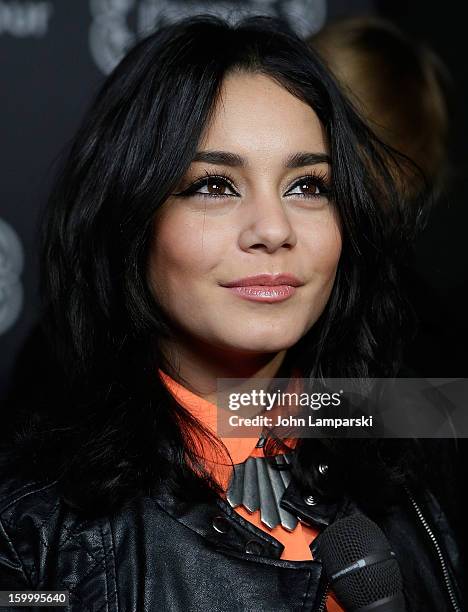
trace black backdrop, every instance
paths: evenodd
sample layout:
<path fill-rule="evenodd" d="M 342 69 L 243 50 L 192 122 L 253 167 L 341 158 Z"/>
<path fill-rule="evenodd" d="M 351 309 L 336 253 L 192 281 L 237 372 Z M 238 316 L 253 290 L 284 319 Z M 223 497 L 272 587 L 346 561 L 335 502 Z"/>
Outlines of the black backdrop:
<path fill-rule="evenodd" d="M 0 245 L 0 396 L 6 390 L 20 355 L 28 353 L 23 349 L 38 317 L 37 272 L 37 222 L 51 183 L 55 162 L 76 128 L 85 107 L 103 79 L 129 45 L 158 24 L 198 12 L 212 11 L 237 17 L 242 10 L 283 15 L 302 36 L 318 31 L 326 21 L 339 16 L 372 13 L 389 17 L 417 38 L 424 40 L 438 52 L 454 76 L 453 112 L 453 133 L 450 153 L 454 172 L 450 193 L 436 209 L 429 226 L 417 245 L 415 265 L 424 283 L 418 306 L 425 330 L 408 349 L 408 364 L 424 376 L 466 376 L 465 346 L 468 308 L 466 285 L 468 207 L 465 201 L 468 190 L 466 143 L 468 129 L 466 113 L 468 94 L 464 23 L 454 1 L 441 12 L 440 5 L 421 2 L 354 0 L 258 0 L 230 2 L 175 0 L 85 0 L 66 2 L 62 0 L 34 1 L 0 0 L 0 51 L 2 74 L 0 105 L 1 160 Z M 39 366 L 41 355 L 29 352 L 25 366 L 31 370 Z"/>

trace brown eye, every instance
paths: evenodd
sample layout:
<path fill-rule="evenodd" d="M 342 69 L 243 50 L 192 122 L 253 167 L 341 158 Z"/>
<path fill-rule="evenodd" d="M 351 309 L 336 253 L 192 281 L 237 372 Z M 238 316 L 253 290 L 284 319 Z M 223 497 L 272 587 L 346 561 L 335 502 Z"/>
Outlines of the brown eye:
<path fill-rule="evenodd" d="M 317 185 L 312 183 L 309 181 L 308 181 L 301 182 L 298 186 L 302 191 L 305 195 L 317 195 L 321 192 L 320 191 Z"/>
<path fill-rule="evenodd" d="M 197 181 L 184 191 L 176 195 L 180 195 L 186 197 L 193 197 L 220 198 L 235 197 L 238 195 L 234 188 L 228 179 L 220 176 L 214 176 L 210 177 L 206 177 Z"/>
<path fill-rule="evenodd" d="M 207 189 L 207 193 L 211 195 L 224 195 L 226 190 L 226 185 L 222 183 L 222 182 L 216 179 L 212 179 L 208 181 L 207 181 L 206 185 Z"/>
<path fill-rule="evenodd" d="M 301 178 L 295 182 L 286 195 L 295 197 L 306 198 L 320 198 L 323 196 L 327 197 L 330 192 L 330 188 L 326 185 L 324 177 L 312 175 Z"/>

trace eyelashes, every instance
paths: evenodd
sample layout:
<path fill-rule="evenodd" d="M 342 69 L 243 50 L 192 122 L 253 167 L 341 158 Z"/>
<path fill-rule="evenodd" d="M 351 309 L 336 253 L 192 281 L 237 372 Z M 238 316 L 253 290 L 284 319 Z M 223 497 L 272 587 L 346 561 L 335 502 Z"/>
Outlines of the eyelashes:
<path fill-rule="evenodd" d="M 209 171 L 205 171 L 205 176 L 195 180 L 191 185 L 182 191 L 172 195 L 183 197 L 189 197 L 193 196 L 213 199 L 214 198 L 241 197 L 234 186 L 234 178 L 227 173 L 213 173 Z M 299 177 L 288 189 L 284 196 L 290 197 L 290 196 L 308 199 L 316 199 L 324 197 L 330 197 L 331 191 L 327 174 L 324 172 L 314 172 Z M 307 184 L 312 186 L 312 193 L 298 193 L 287 195 L 293 190 L 297 188 L 301 189 Z M 211 183 L 212 187 L 216 185 L 215 192 L 211 193 L 198 191 L 204 187 L 208 188 Z M 232 193 L 226 193 L 228 189 Z"/>
<path fill-rule="evenodd" d="M 198 196 L 211 198 L 230 197 L 238 197 L 239 195 L 234 186 L 234 178 L 227 173 L 221 174 L 217 173 L 213 173 L 207 170 L 205 172 L 205 176 L 195 180 L 188 188 L 179 193 L 173 194 L 182 197 L 189 197 L 194 195 Z M 223 193 L 202 193 L 197 190 L 209 185 L 210 183 L 229 188 L 232 192 L 231 194 Z"/>
<path fill-rule="evenodd" d="M 312 198 L 330 197 L 331 193 L 331 187 L 329 183 L 328 173 L 317 171 L 316 172 L 307 174 L 297 179 L 289 189 L 287 193 L 297 188 L 303 188 L 305 184 L 310 184 L 314 188 L 318 190 L 318 194 L 315 190 L 313 193 L 301 193 L 291 194 L 295 197 Z"/>

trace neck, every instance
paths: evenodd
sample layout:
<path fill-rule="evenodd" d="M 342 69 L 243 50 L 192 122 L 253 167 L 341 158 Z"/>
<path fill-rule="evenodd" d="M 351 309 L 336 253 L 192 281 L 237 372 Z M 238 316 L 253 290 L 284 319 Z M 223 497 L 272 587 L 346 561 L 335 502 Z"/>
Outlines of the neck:
<path fill-rule="evenodd" d="M 171 366 L 171 371 L 167 372 L 172 377 L 196 394 L 212 403 L 216 403 L 217 379 L 222 378 L 254 378 L 271 379 L 277 375 L 285 359 L 286 350 L 273 353 L 251 353 L 243 351 L 235 351 L 212 346 L 199 342 L 181 344 L 174 341 L 170 343 L 166 342 L 161 348 L 167 361 Z"/>

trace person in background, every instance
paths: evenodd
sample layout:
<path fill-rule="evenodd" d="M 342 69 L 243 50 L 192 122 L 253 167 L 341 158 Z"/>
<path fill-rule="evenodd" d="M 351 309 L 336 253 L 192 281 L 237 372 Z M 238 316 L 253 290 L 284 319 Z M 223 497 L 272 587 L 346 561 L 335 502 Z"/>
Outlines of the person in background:
<path fill-rule="evenodd" d="M 441 60 L 429 47 L 412 39 L 392 23 L 380 18 L 367 16 L 339 20 L 328 24 L 317 34 L 309 39 L 309 43 L 319 54 L 331 70 L 354 106 L 379 138 L 394 149 L 407 156 L 422 171 L 421 182 L 417 182 L 417 175 L 410 171 L 409 175 L 400 177 L 403 185 L 410 197 L 429 184 L 437 193 L 442 190 L 449 166 L 448 161 L 449 113 L 448 92 L 450 88 L 450 75 Z"/>

